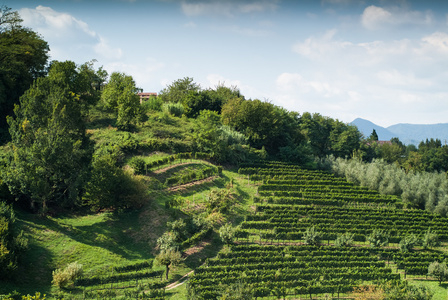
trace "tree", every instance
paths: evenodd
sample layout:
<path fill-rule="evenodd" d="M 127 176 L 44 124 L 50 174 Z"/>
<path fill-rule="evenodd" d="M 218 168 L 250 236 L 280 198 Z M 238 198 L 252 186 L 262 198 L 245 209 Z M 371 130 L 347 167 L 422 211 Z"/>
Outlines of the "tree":
<path fill-rule="evenodd" d="M 195 121 L 192 134 L 195 147 L 197 151 L 202 152 L 209 153 L 212 159 L 218 162 L 229 162 L 234 163 L 244 159 L 245 149 L 242 147 L 247 144 L 247 138 L 242 134 L 221 123 L 220 116 L 215 112 L 207 110 L 200 111 L 200 113 L 196 121 Z"/>
<path fill-rule="evenodd" d="M 184 98 L 191 92 L 198 93 L 201 89 L 200 85 L 195 83 L 192 78 L 188 77 L 184 77 L 184 78 L 176 80 L 165 88 L 159 93 L 159 97 L 165 102 L 170 102 L 174 103 L 183 102 Z"/>
<path fill-rule="evenodd" d="M 166 268 L 166 280 L 168 280 L 168 278 L 170 267 L 175 266 L 181 263 L 183 260 L 180 252 L 173 249 L 167 249 L 165 250 L 161 250 L 159 254 L 158 254 L 155 259 L 160 265 L 164 265 Z"/>
<path fill-rule="evenodd" d="M 389 234 L 383 230 L 375 229 L 374 229 L 372 233 L 367 237 L 367 241 L 370 243 L 371 247 L 375 247 L 376 248 L 387 245 L 389 241 Z"/>
<path fill-rule="evenodd" d="M 45 75 L 49 48 L 48 44 L 35 32 L 27 28 L 23 28 L 21 24 L 22 20 L 17 12 L 3 5 L 0 8 L 0 130 L 6 130 L 7 127 L 6 116 L 12 114 L 14 105 L 18 103 L 20 97 L 30 86 L 35 79 Z M 0 135 L 0 143 L 2 137 Z"/>
<path fill-rule="evenodd" d="M 378 135 L 375 129 L 374 128 L 369 138 L 369 140 L 374 141 L 378 141 L 379 137 L 378 139 Z"/>
<path fill-rule="evenodd" d="M 107 72 L 100 67 L 97 71 L 93 67 L 95 60 L 83 64 L 78 66 L 72 61 L 66 61 L 62 62 L 56 61 L 52 61 L 48 75 L 50 79 L 55 81 L 62 80 L 69 88 L 69 90 L 78 95 L 82 108 L 86 113 L 90 106 L 95 105 L 100 100 L 101 94 L 101 88 L 106 80 L 107 78 Z"/>
<path fill-rule="evenodd" d="M 254 291 L 252 286 L 248 284 L 241 280 L 238 280 L 240 281 L 228 285 L 222 286 L 221 287 L 220 296 L 216 299 L 221 300 L 249 300 L 253 299 Z"/>
<path fill-rule="evenodd" d="M 59 206 L 72 206 L 76 204 L 88 175 L 92 152 L 91 142 L 86 135 L 85 124 L 82 114 L 78 95 L 71 91 L 65 78 L 56 78 L 47 77 L 38 78 L 20 99 L 20 105 L 16 106 L 14 110 L 15 118 L 8 116 L 9 131 L 12 139 L 13 153 L 3 178 L 13 194 L 30 203 L 33 209 L 36 202 L 45 213 L 48 204 L 55 204 Z"/>
<path fill-rule="evenodd" d="M 418 244 L 419 240 L 419 239 L 416 235 L 412 234 L 408 235 L 407 235 L 400 240 L 399 247 L 401 252 L 408 252 L 412 251 L 414 247 Z"/>
<path fill-rule="evenodd" d="M 323 233 L 319 231 L 316 231 L 315 226 L 313 226 L 311 227 L 306 229 L 306 230 L 303 235 L 304 242 L 309 245 L 317 245 L 319 244 L 321 239 L 322 239 Z"/>
<path fill-rule="evenodd" d="M 448 268 L 445 262 L 444 263 L 440 263 L 436 261 L 433 261 L 428 267 L 428 275 L 435 277 L 439 280 L 439 284 L 441 284 L 443 280 L 447 279 L 448 277 Z"/>
<path fill-rule="evenodd" d="M 235 228 L 229 223 L 226 224 L 220 227 L 219 232 L 222 242 L 228 245 L 232 244 L 236 234 L 237 228 Z"/>
<path fill-rule="evenodd" d="M 136 86 L 132 76 L 128 76 L 123 73 L 115 72 L 111 74 L 109 82 L 106 85 L 103 90 L 101 98 L 103 104 L 106 108 L 115 113 L 117 120 L 117 126 L 119 130 L 130 131 L 136 123 L 139 115 L 141 113 L 139 101 L 139 97 L 137 94 L 139 90 Z"/>
<path fill-rule="evenodd" d="M 0 279 L 7 279 L 12 278 L 19 265 L 19 260 L 24 251 L 27 249 L 28 244 L 28 240 L 23 236 L 23 232 L 18 232 L 15 215 L 13 208 L 2 201 L 0 201 L 0 268 L 3 272 L 0 272 Z"/>
<path fill-rule="evenodd" d="M 85 187 L 85 193 L 82 198 L 84 203 L 89 206 L 95 211 L 102 209 L 120 209 L 132 207 L 139 207 L 144 203 L 146 192 L 146 186 L 141 180 L 139 176 L 134 176 L 117 165 L 116 159 L 111 155 L 103 155 L 95 158 L 92 164 L 92 169 L 90 178 Z"/>
<path fill-rule="evenodd" d="M 255 99 L 256 100 L 245 100 L 242 98 L 234 98 L 229 100 L 223 105 L 221 114 L 223 124 L 227 125 L 248 137 L 251 146 L 260 149 L 264 146 L 269 154 L 277 153 L 279 148 L 287 146 L 295 146 L 300 144 L 303 139 L 298 126 L 298 114 L 273 105 L 273 104 Z"/>
<path fill-rule="evenodd" d="M 440 245 L 440 242 L 438 236 L 434 231 L 433 233 L 429 227 L 427 231 L 424 235 L 422 239 L 422 245 L 424 249 L 426 249 L 436 247 Z"/>
<path fill-rule="evenodd" d="M 337 236 L 335 243 L 336 246 L 339 247 L 347 247 L 352 245 L 354 241 L 354 234 L 348 232 Z"/>

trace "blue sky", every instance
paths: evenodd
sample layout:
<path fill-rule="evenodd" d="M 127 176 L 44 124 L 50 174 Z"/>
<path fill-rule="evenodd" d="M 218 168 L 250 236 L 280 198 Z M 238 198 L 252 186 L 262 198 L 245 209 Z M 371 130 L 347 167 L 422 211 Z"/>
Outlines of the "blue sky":
<path fill-rule="evenodd" d="M 149 92 L 158 92 L 174 80 L 185 77 L 191 77 L 204 88 L 213 87 L 220 83 L 238 86 L 246 98 L 265 100 L 297 112 L 316 112 L 348 123 L 359 116 L 383 126 L 399 123 L 431 124 L 448 122 L 448 1 L 406 1 L 308 0 L 301 1 L 269 0 L 124 0 L 120 1 L 92 0 L 4 0 L 0 2 L 20 12 L 25 25 L 41 34 L 50 46 L 52 60 L 72 60 L 79 64 L 95 59 L 109 72 L 120 71 L 133 76 L 138 86 Z"/>

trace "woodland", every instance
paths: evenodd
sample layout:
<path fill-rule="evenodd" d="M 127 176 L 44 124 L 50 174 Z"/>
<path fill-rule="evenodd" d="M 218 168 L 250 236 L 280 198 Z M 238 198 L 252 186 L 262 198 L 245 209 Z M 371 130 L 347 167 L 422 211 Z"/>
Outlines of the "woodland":
<path fill-rule="evenodd" d="M 141 102 L 138 94 L 141 90 L 130 75 L 119 72 L 108 73 L 94 60 L 80 64 L 70 61 L 50 61 L 48 44 L 39 34 L 23 26 L 19 13 L 3 5 L 0 14 L 0 299 L 300 299 L 444 299 L 448 269 L 446 265 L 448 238 L 448 146 L 430 138 L 417 145 L 404 145 L 397 137 L 380 144 L 374 130 L 367 138 L 356 127 L 318 113 L 289 111 L 270 102 L 246 98 L 236 86 L 202 87 L 189 76 L 175 80 L 155 96 Z"/>

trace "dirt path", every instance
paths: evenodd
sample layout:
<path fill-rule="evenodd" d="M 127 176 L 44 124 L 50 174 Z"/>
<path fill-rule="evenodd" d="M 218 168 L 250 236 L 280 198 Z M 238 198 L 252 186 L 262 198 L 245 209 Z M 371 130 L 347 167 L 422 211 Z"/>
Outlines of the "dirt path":
<path fill-rule="evenodd" d="M 194 269 L 183 276 L 177 281 L 170 284 L 166 286 L 165 290 L 170 290 L 176 288 L 181 285 L 185 283 L 188 278 L 188 276 L 194 272 Z"/>
<path fill-rule="evenodd" d="M 180 185 L 172 187 L 166 189 L 166 191 L 176 191 L 186 189 L 192 186 L 199 185 L 207 182 L 211 182 L 215 179 L 219 177 L 220 176 L 212 176 L 201 180 L 199 180 L 182 185 Z"/>
<path fill-rule="evenodd" d="M 191 164 L 195 164 L 200 163 L 197 161 L 192 161 L 190 162 L 186 161 L 188 162 L 179 163 L 168 166 L 161 169 L 159 169 L 152 171 L 155 174 L 159 174 L 167 171 L 178 166 Z M 203 161 L 205 162 L 200 162 L 202 163 L 209 164 L 210 166 L 210 163 Z"/>

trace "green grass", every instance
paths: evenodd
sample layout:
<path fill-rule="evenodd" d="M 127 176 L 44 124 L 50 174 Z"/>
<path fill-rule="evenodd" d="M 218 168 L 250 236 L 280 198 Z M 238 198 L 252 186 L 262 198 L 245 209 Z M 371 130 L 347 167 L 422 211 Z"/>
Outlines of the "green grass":
<path fill-rule="evenodd" d="M 408 282 L 411 284 L 418 286 L 422 286 L 426 287 L 431 290 L 434 294 L 432 299 L 435 300 L 443 300 L 448 299 L 448 283 L 442 283 L 441 286 L 437 280 L 409 280 Z"/>

